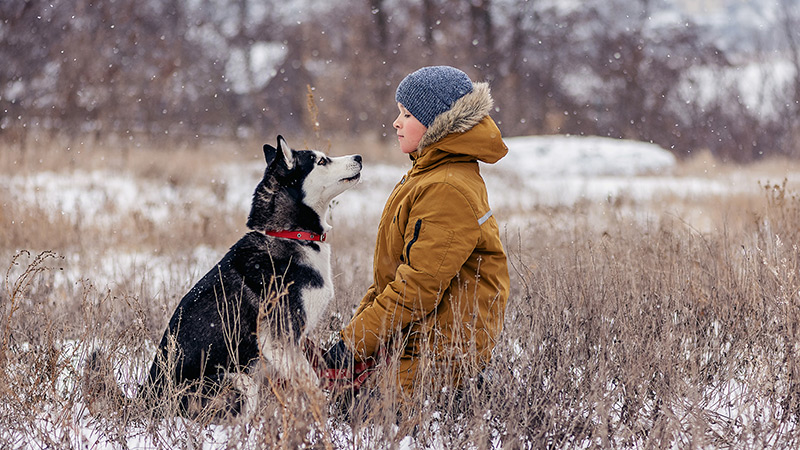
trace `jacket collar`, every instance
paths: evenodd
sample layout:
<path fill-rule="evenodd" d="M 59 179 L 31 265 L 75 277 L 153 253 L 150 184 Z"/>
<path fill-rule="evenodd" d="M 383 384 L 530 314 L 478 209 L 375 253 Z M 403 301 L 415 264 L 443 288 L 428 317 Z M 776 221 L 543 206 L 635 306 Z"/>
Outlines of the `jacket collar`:
<path fill-rule="evenodd" d="M 412 172 L 420 172 L 437 166 L 446 162 L 460 162 L 479 161 L 490 164 L 495 163 L 506 155 L 508 150 L 502 139 L 500 131 L 491 117 L 487 116 L 471 129 L 462 133 L 452 133 L 437 141 L 420 151 L 416 151 L 410 155 L 413 162 Z"/>

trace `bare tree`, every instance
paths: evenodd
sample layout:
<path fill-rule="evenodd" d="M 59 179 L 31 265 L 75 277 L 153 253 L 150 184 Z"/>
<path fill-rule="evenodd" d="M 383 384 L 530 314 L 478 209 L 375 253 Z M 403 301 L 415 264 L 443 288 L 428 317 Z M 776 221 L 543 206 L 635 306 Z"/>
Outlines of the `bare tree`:
<path fill-rule="evenodd" d="M 423 7 L 421 15 L 423 26 L 423 40 L 428 51 L 428 54 L 432 54 L 434 49 L 434 29 L 437 25 L 439 14 L 439 10 L 436 0 L 423 0 L 422 3 Z"/>
<path fill-rule="evenodd" d="M 491 0 L 475 0 L 470 3 L 469 9 L 470 13 L 471 37 L 470 42 L 476 49 L 476 65 L 481 68 L 484 76 L 487 80 L 491 81 L 497 77 L 497 67 L 500 56 L 496 53 L 494 23 L 493 23 L 491 7 Z"/>
<path fill-rule="evenodd" d="M 46 93 L 46 85 L 52 73 L 51 67 L 53 60 L 59 56 L 53 47 L 59 36 L 61 27 L 66 26 L 63 15 L 58 14 L 56 8 L 48 8 L 49 2 L 37 0 L 8 0 L 0 3 L 0 82 L 0 135 L 15 129 L 14 136 L 20 136 L 22 146 L 25 136 L 46 109 L 44 104 L 38 100 Z"/>
<path fill-rule="evenodd" d="M 368 0 L 371 15 L 373 16 L 373 21 L 377 37 L 377 44 L 378 50 L 384 52 L 388 51 L 389 43 L 389 27 L 387 15 L 384 6 L 384 0 Z"/>
<path fill-rule="evenodd" d="M 534 0 L 342 0 L 335 7 L 315 7 L 299 15 L 283 2 L 254 0 L 155 0 L 99 2 L 93 0 L 0 0 L 0 137 L 11 138 L 12 131 L 79 135 L 92 132 L 97 137 L 129 134 L 175 137 L 209 134 L 235 137 L 268 129 L 307 130 L 309 85 L 319 103 L 320 128 L 350 134 L 386 130 L 394 116 L 393 89 L 404 75 L 423 65 L 451 64 L 462 68 L 475 79 L 491 81 L 498 110 L 493 113 L 506 135 L 549 133 L 594 134 L 652 141 L 682 154 L 702 145 L 731 158 L 752 159 L 768 148 L 789 155 L 800 140 L 800 32 L 797 7 L 792 0 L 781 0 L 780 28 L 795 75 L 780 118 L 760 117 L 725 95 L 703 104 L 679 90 L 693 67 L 713 68 L 729 64 L 707 32 L 687 19 L 671 27 L 652 20 L 670 1 L 636 0 L 582 1 L 578 7 Z M 278 48 L 270 67 L 255 64 L 268 44 Z"/>
<path fill-rule="evenodd" d="M 786 122 L 786 133 L 791 137 L 786 144 L 788 154 L 795 157 L 800 156 L 800 124 L 798 120 L 800 113 L 800 13 L 796 2 L 789 0 L 782 0 L 780 3 L 783 31 L 788 49 L 788 56 L 794 70 L 794 75 L 791 86 L 791 101 L 782 102 L 787 106 L 783 117 Z"/>

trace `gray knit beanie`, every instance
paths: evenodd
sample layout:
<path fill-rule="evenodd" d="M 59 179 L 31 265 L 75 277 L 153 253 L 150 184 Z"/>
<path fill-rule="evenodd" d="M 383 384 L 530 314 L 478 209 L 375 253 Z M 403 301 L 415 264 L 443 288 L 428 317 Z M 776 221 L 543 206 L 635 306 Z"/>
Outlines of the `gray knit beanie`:
<path fill-rule="evenodd" d="M 432 66 L 422 68 L 406 76 L 397 87 L 396 96 L 396 101 L 403 105 L 411 114 L 425 126 L 429 127 L 436 116 L 450 109 L 457 100 L 473 90 L 473 85 L 467 74 L 456 68 L 448 66 Z"/>

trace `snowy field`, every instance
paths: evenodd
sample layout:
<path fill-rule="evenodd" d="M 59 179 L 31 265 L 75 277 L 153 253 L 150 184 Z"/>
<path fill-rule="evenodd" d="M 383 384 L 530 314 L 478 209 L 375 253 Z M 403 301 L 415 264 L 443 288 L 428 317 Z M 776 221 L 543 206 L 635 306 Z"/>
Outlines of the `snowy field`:
<path fill-rule="evenodd" d="M 495 165 L 482 165 L 492 208 L 525 211 L 544 206 L 572 206 L 579 202 L 606 202 L 622 196 L 644 204 L 666 196 L 687 199 L 759 192 L 758 181 L 781 181 L 775 177 L 799 178 L 792 173 L 775 174 L 733 171 L 722 176 L 676 176 L 677 161 L 671 153 L 655 145 L 600 137 L 546 136 L 506 138 L 510 153 Z M 263 164 L 259 161 L 243 165 L 223 165 L 211 174 L 208 185 L 187 189 L 154 180 L 141 180 L 129 174 L 103 171 L 85 172 L 78 169 L 71 172 L 39 173 L 32 176 L 0 175 L 0 183 L 8 189 L 15 201 L 38 205 L 73 222 L 88 221 L 104 227 L 113 227 L 135 213 L 161 223 L 183 205 L 214 201 L 213 207 L 240 216 L 247 215 L 253 190 L 263 172 Z M 389 192 L 409 167 L 370 163 L 366 160 L 361 185 L 344 193 L 334 203 L 335 222 L 377 220 Z"/>
<path fill-rule="evenodd" d="M 680 175 L 678 161 L 667 151 L 651 144 L 592 137 L 549 136 L 507 138 L 510 154 L 494 166 L 483 166 L 491 203 L 498 214 L 501 226 L 523 228 L 534 212 L 542 208 L 571 207 L 579 203 L 606 203 L 622 197 L 640 209 L 629 213 L 634 218 L 658 209 L 662 198 L 670 198 L 673 203 L 742 194 L 759 195 L 759 182 L 779 182 L 782 175 L 792 181 L 800 178 L 800 174 L 788 172 L 784 174 L 729 171 L 714 176 Z M 185 205 L 213 201 L 215 207 L 244 220 L 249 209 L 250 196 L 264 169 L 260 161 L 243 165 L 227 165 L 218 167 L 207 187 L 184 188 L 123 174 L 102 171 L 43 173 L 25 176 L 8 174 L 0 175 L 0 184 L 5 187 L 16 202 L 46 206 L 46 210 L 73 223 L 88 221 L 102 227 L 114 228 L 133 215 L 142 215 L 156 222 L 169 221 L 171 216 Z M 362 181 L 359 186 L 341 195 L 334 203 L 332 222 L 334 228 L 366 223 L 376 223 L 384 202 L 394 185 L 409 168 L 365 162 Z M 119 258 L 97 265 L 98 271 L 93 274 L 95 286 L 114 285 L 113 277 L 126 265 L 132 266 L 143 261 L 154 267 L 160 266 L 153 255 L 130 254 L 128 258 Z M 102 449 L 104 440 L 87 425 L 86 411 L 80 408 L 71 420 L 81 448 Z M 226 428 L 211 427 L 200 441 L 201 448 L 228 448 Z M 220 254 L 215 248 L 199 247 L 192 256 L 200 267 L 206 267 L 218 259 Z M 155 448 L 159 443 L 150 442 L 134 431 L 129 441 L 130 448 Z M 159 274 L 156 270 L 148 282 L 158 287 L 173 282 L 174 273 Z M 82 274 L 67 271 L 65 279 L 80 279 Z M 408 437 L 402 444 L 405 448 L 418 448 Z M 752 417 L 738 417 L 744 423 Z M 431 448 L 444 448 L 439 444 L 433 443 Z"/>

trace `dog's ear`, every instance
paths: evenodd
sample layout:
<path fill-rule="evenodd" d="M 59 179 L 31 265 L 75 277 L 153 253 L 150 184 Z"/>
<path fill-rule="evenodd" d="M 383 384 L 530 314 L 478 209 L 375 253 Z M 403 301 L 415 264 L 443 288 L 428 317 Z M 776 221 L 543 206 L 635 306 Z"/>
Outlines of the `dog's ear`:
<path fill-rule="evenodd" d="M 268 144 L 264 144 L 263 149 L 264 154 L 266 162 L 266 168 L 270 168 L 275 160 L 278 152 L 275 148 Z"/>
<path fill-rule="evenodd" d="M 291 170 L 294 165 L 294 156 L 292 150 L 288 145 L 285 140 L 280 134 L 277 138 L 278 144 L 278 148 L 281 152 L 283 156 L 284 161 L 288 169 Z"/>

